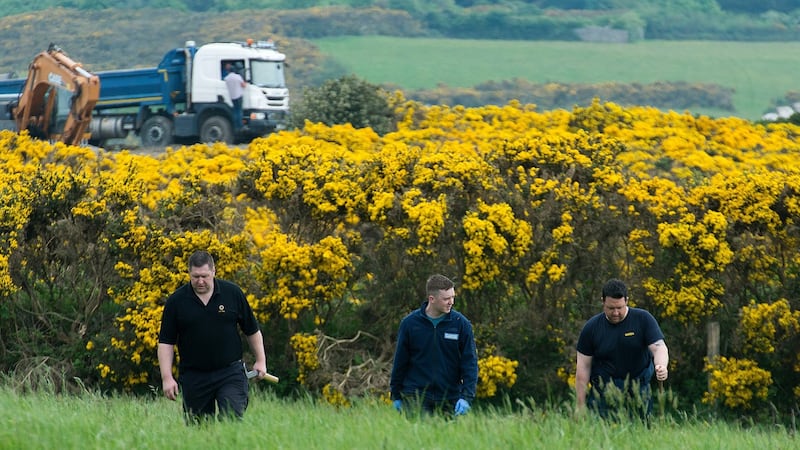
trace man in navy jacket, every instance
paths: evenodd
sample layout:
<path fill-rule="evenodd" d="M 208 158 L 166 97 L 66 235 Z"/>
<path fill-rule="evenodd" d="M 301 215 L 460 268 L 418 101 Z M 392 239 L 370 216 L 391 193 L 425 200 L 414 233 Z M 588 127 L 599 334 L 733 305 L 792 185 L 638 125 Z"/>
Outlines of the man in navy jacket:
<path fill-rule="evenodd" d="M 452 309 L 455 296 L 454 283 L 443 275 L 433 275 L 427 280 L 426 289 L 427 299 L 418 310 L 413 311 L 401 321 L 390 383 L 391 395 L 394 407 L 400 411 L 412 404 L 431 414 L 436 411 L 458 415 L 466 414 L 475 398 L 478 370 L 474 336 L 471 324 L 465 316 Z"/>

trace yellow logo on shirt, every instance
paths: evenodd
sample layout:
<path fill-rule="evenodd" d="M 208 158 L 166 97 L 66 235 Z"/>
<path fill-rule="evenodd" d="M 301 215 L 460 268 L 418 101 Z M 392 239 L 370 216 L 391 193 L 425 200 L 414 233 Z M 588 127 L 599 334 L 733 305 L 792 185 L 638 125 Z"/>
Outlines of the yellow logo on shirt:
<path fill-rule="evenodd" d="M 630 337 L 635 335 L 636 334 L 632 331 L 629 331 L 624 334 L 625 337 Z"/>

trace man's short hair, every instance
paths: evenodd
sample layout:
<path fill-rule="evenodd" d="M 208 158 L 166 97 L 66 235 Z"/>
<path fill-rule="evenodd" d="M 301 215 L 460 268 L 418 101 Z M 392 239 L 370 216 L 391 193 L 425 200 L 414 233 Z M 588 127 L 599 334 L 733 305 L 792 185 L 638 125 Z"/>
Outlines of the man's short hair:
<path fill-rule="evenodd" d="M 212 256 L 208 252 L 204 251 L 195 251 L 190 257 L 188 261 L 189 271 L 193 268 L 198 268 L 203 266 L 207 264 L 211 270 L 215 268 L 214 260 Z"/>
<path fill-rule="evenodd" d="M 626 285 L 622 281 L 618 279 L 610 279 L 605 284 L 602 289 L 602 295 L 601 300 L 605 300 L 607 297 L 616 299 L 623 298 L 627 299 L 628 293 Z"/>
<path fill-rule="evenodd" d="M 426 292 L 427 296 L 435 295 L 440 291 L 448 290 L 454 287 L 454 283 L 448 278 L 442 275 L 438 274 L 434 274 L 427 279 L 426 286 Z"/>

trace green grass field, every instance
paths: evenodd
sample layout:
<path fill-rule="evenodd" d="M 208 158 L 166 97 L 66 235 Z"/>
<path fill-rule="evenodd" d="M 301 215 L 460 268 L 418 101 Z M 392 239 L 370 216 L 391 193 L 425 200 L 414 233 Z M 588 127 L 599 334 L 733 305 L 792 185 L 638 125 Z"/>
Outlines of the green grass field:
<path fill-rule="evenodd" d="M 701 41 L 645 41 L 628 44 L 611 44 L 551 41 L 508 41 L 372 37 L 342 37 L 313 40 L 322 51 L 356 75 L 372 83 L 392 83 L 407 89 L 432 88 L 441 83 L 454 87 L 470 87 L 488 80 L 498 81 L 519 78 L 538 83 L 549 82 L 574 83 L 680 81 L 714 83 L 735 89 L 734 103 L 737 113 L 714 111 L 692 111 L 697 113 L 717 115 L 734 115 L 753 120 L 759 119 L 776 98 L 781 98 L 789 91 L 800 91 L 800 75 L 796 73 L 800 52 L 800 42 L 757 43 Z"/>
<path fill-rule="evenodd" d="M 768 449 L 772 450 L 797 448 L 800 443 L 794 435 L 781 428 L 756 427 L 747 429 L 722 422 L 694 419 L 656 419 L 648 430 L 643 424 L 634 422 L 606 423 L 531 407 L 514 412 L 498 410 L 475 410 L 455 421 L 435 417 L 408 418 L 395 412 L 391 406 L 375 401 L 362 401 L 349 408 L 340 409 L 308 399 L 295 401 L 281 400 L 263 392 L 255 393 L 242 422 L 219 422 L 196 426 L 186 426 L 181 418 L 180 404 L 160 397 L 136 398 L 121 396 L 107 398 L 93 393 L 71 398 L 49 394 L 21 395 L 7 388 L 0 388 L 0 449 L 52 450 L 89 449 L 327 449 L 460 449 L 546 449 L 550 450 L 595 449 Z"/>

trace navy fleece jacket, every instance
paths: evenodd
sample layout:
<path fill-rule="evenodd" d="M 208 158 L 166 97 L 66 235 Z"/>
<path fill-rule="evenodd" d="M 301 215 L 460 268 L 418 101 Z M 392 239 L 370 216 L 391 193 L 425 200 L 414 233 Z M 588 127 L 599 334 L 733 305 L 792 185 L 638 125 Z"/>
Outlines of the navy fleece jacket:
<path fill-rule="evenodd" d="M 401 321 L 390 383 L 391 396 L 392 400 L 400 399 L 404 395 L 423 395 L 426 400 L 437 402 L 443 400 L 455 401 L 461 398 L 473 403 L 475 397 L 478 374 L 477 357 L 472 326 L 465 316 L 454 310 L 449 313 L 435 326 L 425 314 L 426 301 L 421 307 L 408 315 Z"/>

